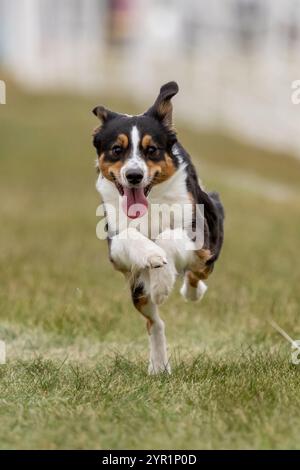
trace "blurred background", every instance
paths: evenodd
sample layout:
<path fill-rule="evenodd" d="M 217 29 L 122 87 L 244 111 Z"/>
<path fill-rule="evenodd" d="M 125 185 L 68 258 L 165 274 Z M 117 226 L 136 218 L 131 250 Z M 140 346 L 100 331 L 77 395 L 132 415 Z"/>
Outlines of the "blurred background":
<path fill-rule="evenodd" d="M 8 365 L 0 371 L 1 418 L 0 447 L 51 448 L 140 448 L 200 448 L 299 447 L 299 375 L 289 362 L 289 346 L 268 324 L 271 317 L 294 338 L 300 338 L 299 306 L 300 160 L 300 105 L 292 104 L 292 81 L 300 79 L 300 2 L 294 0 L 0 0 L 0 79 L 6 82 L 6 104 L 0 106 L 0 339 L 6 341 Z M 124 278 L 113 270 L 107 258 L 107 243 L 96 238 L 98 196 L 96 192 L 92 130 L 99 124 L 91 111 L 98 103 L 124 113 L 141 113 L 152 104 L 162 83 L 176 79 L 181 90 L 173 100 L 176 127 L 182 144 L 187 148 L 207 189 L 217 189 L 226 208 L 225 247 L 210 279 L 208 293 L 200 305 L 184 303 L 176 290 L 162 308 L 175 374 L 158 387 L 145 376 L 148 344 L 143 322 L 133 308 Z M 185 365 L 196 358 L 189 373 Z M 202 369 L 202 358 L 207 360 L 208 369 Z"/>
<path fill-rule="evenodd" d="M 85 93 L 110 91 L 132 97 L 135 101 L 146 102 L 163 81 L 176 77 L 183 91 L 178 98 L 176 108 L 181 117 L 194 127 L 221 128 L 227 132 L 267 147 L 291 152 L 300 156 L 299 109 L 291 104 L 291 82 L 298 78 L 300 42 L 300 6 L 297 0 L 212 0 L 208 3 L 202 0 L 68 0 L 0 0 L 0 63 L 23 85 L 35 90 L 62 89 Z"/>

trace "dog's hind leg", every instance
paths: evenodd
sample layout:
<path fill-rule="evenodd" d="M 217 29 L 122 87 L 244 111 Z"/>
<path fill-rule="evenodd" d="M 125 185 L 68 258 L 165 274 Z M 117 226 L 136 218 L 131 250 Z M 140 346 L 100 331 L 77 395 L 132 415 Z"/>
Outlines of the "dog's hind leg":
<path fill-rule="evenodd" d="M 180 290 L 181 295 L 187 300 L 195 301 L 200 300 L 202 299 L 207 289 L 207 287 L 205 283 L 196 276 L 193 272 L 189 271 L 188 270 L 185 274 L 183 284 Z"/>
<path fill-rule="evenodd" d="M 152 301 L 150 295 L 147 291 L 145 284 L 146 279 L 139 279 L 131 289 L 132 291 L 132 298 L 135 308 L 146 318 L 147 324 L 147 330 L 149 335 L 150 351 L 149 367 L 148 370 L 149 374 L 155 374 L 164 372 L 169 373 L 171 372 L 167 354 L 167 346 L 165 334 L 165 328 L 164 323 L 160 317 L 159 314 L 157 305 Z"/>

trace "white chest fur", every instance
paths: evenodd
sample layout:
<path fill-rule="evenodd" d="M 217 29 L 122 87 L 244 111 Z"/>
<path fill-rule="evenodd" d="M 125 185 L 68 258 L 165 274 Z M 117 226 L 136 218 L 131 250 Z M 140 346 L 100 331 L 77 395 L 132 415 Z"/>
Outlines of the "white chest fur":
<path fill-rule="evenodd" d="M 133 220 L 129 219 L 123 211 L 121 205 L 122 198 L 113 183 L 109 181 L 100 174 L 96 186 L 97 189 L 101 195 L 105 208 L 109 229 L 112 234 L 119 233 L 129 227 L 137 228 L 147 238 L 154 239 L 163 231 L 167 229 L 183 228 L 188 231 L 191 227 L 193 209 L 186 186 L 186 172 L 183 164 L 170 179 L 153 187 L 148 197 L 149 205 L 148 213 L 137 219 Z"/>

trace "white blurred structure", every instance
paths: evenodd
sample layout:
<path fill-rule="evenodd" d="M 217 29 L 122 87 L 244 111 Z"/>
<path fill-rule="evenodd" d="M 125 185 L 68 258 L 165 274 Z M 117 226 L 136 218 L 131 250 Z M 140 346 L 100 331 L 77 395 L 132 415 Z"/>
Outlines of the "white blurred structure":
<path fill-rule="evenodd" d="M 219 128 L 260 145 L 292 153 L 300 157 L 300 105 L 292 105 L 292 81 L 300 79 L 300 1 L 294 0 L 155 0 L 0 0 L 0 58 L 19 81 L 32 87 L 54 87 L 79 88 L 85 91 L 99 91 L 107 89 L 129 94 L 143 102 L 153 98 L 162 82 L 172 79 L 179 81 L 181 92 L 176 99 L 176 111 L 193 127 Z M 115 40 L 109 37 L 110 28 L 114 30 Z"/>
<path fill-rule="evenodd" d="M 87 86 L 95 58 L 99 55 L 103 42 L 101 24 L 101 2 L 94 0 L 0 0 L 0 57 L 6 66 L 23 85 L 34 87 L 54 87 Z"/>

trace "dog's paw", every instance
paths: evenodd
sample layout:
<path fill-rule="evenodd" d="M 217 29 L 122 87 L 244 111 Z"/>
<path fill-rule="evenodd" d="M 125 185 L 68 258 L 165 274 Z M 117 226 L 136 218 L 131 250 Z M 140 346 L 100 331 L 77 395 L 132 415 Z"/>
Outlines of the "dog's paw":
<path fill-rule="evenodd" d="M 167 298 L 171 292 L 175 281 L 175 273 L 168 264 L 159 269 L 150 271 L 150 294 L 152 302 L 157 305 L 161 305 Z"/>
<path fill-rule="evenodd" d="M 203 297 L 207 289 L 208 288 L 204 282 L 200 280 L 198 283 L 197 287 L 194 287 L 190 285 L 187 279 L 185 279 L 182 286 L 180 290 L 181 295 L 187 300 L 196 301 L 200 301 Z"/>
<path fill-rule="evenodd" d="M 154 268 L 160 268 L 167 264 L 167 260 L 165 256 L 157 253 L 158 254 L 152 254 L 147 257 L 146 266 L 147 267 L 151 269 Z"/>
<path fill-rule="evenodd" d="M 145 255 L 141 258 L 143 259 L 142 263 L 144 268 L 148 268 L 153 269 L 160 268 L 167 264 L 167 260 L 165 251 L 161 248 L 153 244 L 153 246 L 145 252 Z"/>

